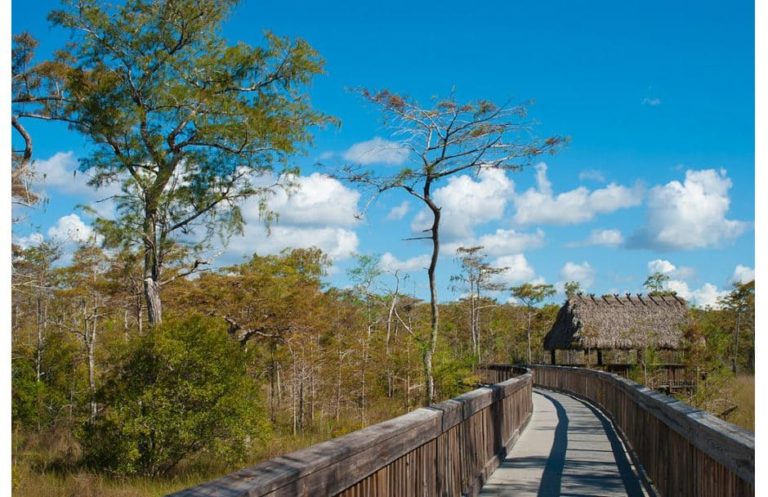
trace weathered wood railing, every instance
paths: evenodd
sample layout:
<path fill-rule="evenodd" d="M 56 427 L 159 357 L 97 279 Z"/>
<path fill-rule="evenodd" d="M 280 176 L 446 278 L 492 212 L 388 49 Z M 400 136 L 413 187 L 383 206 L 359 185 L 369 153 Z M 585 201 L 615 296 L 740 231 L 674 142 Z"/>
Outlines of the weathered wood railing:
<path fill-rule="evenodd" d="M 719 419 L 712 415 L 614 374 L 579 368 L 552 366 L 533 366 L 534 384 L 546 388 L 572 393 L 592 401 L 609 414 L 628 442 L 653 485 L 663 497 L 680 496 L 701 497 L 754 496 L 754 434 Z"/>
<path fill-rule="evenodd" d="M 507 364 L 486 364 L 479 366 L 478 373 L 481 379 L 484 383 L 491 384 L 500 383 L 507 380 L 521 375 L 528 371 L 525 367 Z"/>
<path fill-rule="evenodd" d="M 481 388 L 455 398 L 346 435 L 236 472 L 223 477 L 177 493 L 173 497 L 341 496 L 346 497 L 438 497 L 476 495 L 484 482 L 502 461 L 507 451 L 516 441 L 532 413 L 532 374 L 528 372 L 498 384 Z"/>

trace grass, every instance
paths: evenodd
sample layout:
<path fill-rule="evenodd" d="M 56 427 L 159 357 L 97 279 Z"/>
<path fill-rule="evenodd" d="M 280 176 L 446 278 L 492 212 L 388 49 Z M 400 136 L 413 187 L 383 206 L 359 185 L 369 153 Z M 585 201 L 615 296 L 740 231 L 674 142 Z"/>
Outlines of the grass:
<path fill-rule="evenodd" d="M 209 461 L 197 461 L 178 468 L 174 475 L 160 479 L 141 477 L 116 478 L 81 470 L 73 466 L 51 470 L 57 460 L 63 459 L 65 454 L 71 455 L 79 452 L 79 448 L 68 432 L 61 430 L 51 434 L 32 434 L 14 430 L 13 497 L 158 497 L 196 485 L 243 467 L 248 466 L 342 435 L 360 428 L 357 421 L 345 416 L 339 424 L 329 419 L 319 420 L 304 434 L 292 435 L 289 425 L 277 425 L 270 439 L 248 458 L 250 462 L 232 467 L 225 467 Z M 368 415 L 369 425 L 401 414 L 405 409 L 401 406 L 393 406 L 392 402 L 380 401 L 371 406 Z"/>
<path fill-rule="evenodd" d="M 739 375 L 730 380 L 727 384 L 727 390 L 723 392 L 736 407 L 734 411 L 723 417 L 727 421 L 754 432 L 755 422 L 755 382 L 754 375 Z"/>

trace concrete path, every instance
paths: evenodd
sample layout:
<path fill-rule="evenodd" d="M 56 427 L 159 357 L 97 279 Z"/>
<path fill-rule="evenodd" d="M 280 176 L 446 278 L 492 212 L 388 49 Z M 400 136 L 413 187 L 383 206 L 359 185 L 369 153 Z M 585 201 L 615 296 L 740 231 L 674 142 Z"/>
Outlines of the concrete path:
<path fill-rule="evenodd" d="M 577 497 L 607 497 L 619 496 L 642 497 L 647 495 L 628 456 L 622 443 L 605 416 L 593 407 L 570 396 L 536 388 L 533 395 L 534 411 L 529 424 L 507 457 L 487 482 L 480 493 L 481 497 L 554 497 L 558 496 Z"/>

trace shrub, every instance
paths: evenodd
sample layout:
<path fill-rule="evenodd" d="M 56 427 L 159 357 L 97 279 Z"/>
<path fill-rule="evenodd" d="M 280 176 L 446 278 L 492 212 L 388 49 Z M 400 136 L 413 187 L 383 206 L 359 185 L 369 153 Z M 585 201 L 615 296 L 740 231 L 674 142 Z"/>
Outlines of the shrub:
<path fill-rule="evenodd" d="M 149 331 L 147 335 L 136 339 L 109 374 L 99 392 L 98 399 L 102 408 L 97 419 L 86 424 L 82 433 L 85 463 L 91 467 L 108 470 L 120 474 L 140 474 L 151 476 L 166 474 L 183 459 L 195 455 L 206 455 L 221 461 L 234 462 L 243 458 L 253 443 L 263 438 L 267 426 L 253 380 L 247 375 L 245 355 L 239 344 L 229 338 L 221 323 L 202 317 L 193 317 L 182 321 L 170 322 Z"/>

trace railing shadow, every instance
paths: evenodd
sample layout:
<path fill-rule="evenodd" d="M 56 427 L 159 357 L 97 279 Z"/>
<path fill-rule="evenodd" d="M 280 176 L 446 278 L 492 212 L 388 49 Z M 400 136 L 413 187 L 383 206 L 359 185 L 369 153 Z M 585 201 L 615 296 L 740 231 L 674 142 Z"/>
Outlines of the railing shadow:
<path fill-rule="evenodd" d="M 537 493 L 537 497 L 559 497 L 561 493 L 562 477 L 566 459 L 566 455 L 568 444 L 568 433 L 569 421 L 567 413 L 561 403 L 551 396 L 539 391 L 537 393 L 548 399 L 554 406 L 557 414 L 558 420 L 554 435 L 553 443 L 543 471 L 540 485 Z"/>

